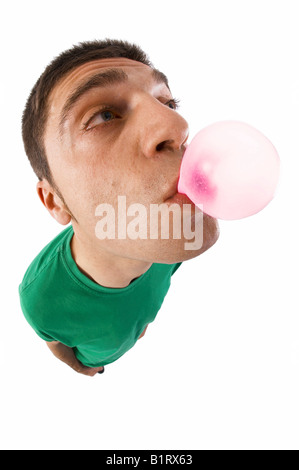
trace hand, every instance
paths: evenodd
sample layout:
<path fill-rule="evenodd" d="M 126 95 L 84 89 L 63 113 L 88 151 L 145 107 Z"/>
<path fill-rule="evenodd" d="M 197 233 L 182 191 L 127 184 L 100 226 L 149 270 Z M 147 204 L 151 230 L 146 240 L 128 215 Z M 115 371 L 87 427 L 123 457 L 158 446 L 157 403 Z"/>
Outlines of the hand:
<path fill-rule="evenodd" d="M 47 345 L 53 354 L 60 360 L 69 366 L 78 373 L 88 376 L 94 377 L 98 372 L 100 372 L 104 369 L 103 367 L 91 368 L 83 365 L 76 357 L 74 353 L 73 349 L 57 341 L 47 342 Z"/>
<path fill-rule="evenodd" d="M 80 364 L 80 367 L 74 367 L 74 370 L 78 373 L 88 376 L 93 377 L 104 369 L 103 367 L 93 368 L 88 367 L 83 365 L 84 364 Z"/>

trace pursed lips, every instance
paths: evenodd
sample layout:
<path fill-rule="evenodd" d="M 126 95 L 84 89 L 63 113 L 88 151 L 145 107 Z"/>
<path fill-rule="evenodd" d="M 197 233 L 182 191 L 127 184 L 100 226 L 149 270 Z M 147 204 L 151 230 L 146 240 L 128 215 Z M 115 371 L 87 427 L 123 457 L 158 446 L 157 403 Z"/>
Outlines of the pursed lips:
<path fill-rule="evenodd" d="M 180 167 L 178 170 L 178 173 L 172 184 L 171 183 L 170 188 L 166 195 L 165 200 L 166 201 L 172 198 L 178 194 L 178 185 L 180 173 Z M 183 144 L 182 146 L 181 157 L 181 162 L 186 150 L 187 146 Z M 191 202 L 190 199 L 189 201 Z"/>

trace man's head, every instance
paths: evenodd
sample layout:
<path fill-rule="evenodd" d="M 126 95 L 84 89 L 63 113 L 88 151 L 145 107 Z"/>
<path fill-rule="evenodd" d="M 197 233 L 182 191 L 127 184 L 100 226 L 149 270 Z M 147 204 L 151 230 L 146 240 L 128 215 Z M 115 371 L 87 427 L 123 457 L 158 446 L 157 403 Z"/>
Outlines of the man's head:
<path fill-rule="evenodd" d="M 196 255 L 192 252 L 183 253 L 183 240 L 127 240 L 114 240 L 98 241 L 95 236 L 95 211 L 99 204 L 110 204 L 117 209 L 118 195 L 126 196 L 126 206 L 136 203 L 142 204 L 149 212 L 151 204 L 161 204 L 175 193 L 184 146 L 188 136 L 188 124 L 176 111 L 176 103 L 171 94 L 166 76 L 154 68 L 144 52 L 137 46 L 121 41 L 107 40 L 80 44 L 63 53 L 48 66 L 32 90 L 23 115 L 23 136 L 26 152 L 33 168 L 39 179 L 37 187 L 40 198 L 51 214 L 61 224 L 73 223 L 74 230 L 90 244 L 99 245 L 114 254 L 147 261 L 166 262 L 187 259 Z"/>
<path fill-rule="evenodd" d="M 137 46 L 124 41 L 112 40 L 106 40 L 82 43 L 62 53 L 49 64 L 34 86 L 28 99 L 26 105 L 23 115 L 22 126 L 22 131 L 25 150 L 34 171 L 40 180 L 44 178 L 53 184 L 53 178 L 46 155 L 46 151 L 43 138 L 49 110 L 49 96 L 51 92 L 61 79 L 71 71 L 84 63 L 100 59 L 119 57 L 125 57 L 145 64 L 151 67 L 151 63 L 145 53 Z"/>

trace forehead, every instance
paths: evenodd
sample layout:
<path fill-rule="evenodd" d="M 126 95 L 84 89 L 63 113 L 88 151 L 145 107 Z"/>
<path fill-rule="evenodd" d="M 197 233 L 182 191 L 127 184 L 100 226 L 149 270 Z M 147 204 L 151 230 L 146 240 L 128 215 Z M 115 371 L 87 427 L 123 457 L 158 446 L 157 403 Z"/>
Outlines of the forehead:
<path fill-rule="evenodd" d="M 64 103 L 67 98 L 76 88 L 79 84 L 98 73 L 113 68 L 119 68 L 124 70 L 130 79 L 141 79 L 143 84 L 153 81 L 152 72 L 152 68 L 140 62 L 124 58 L 111 58 L 107 59 L 100 59 L 82 64 L 62 78 L 54 88 L 49 97 L 50 113 L 57 111 Z"/>

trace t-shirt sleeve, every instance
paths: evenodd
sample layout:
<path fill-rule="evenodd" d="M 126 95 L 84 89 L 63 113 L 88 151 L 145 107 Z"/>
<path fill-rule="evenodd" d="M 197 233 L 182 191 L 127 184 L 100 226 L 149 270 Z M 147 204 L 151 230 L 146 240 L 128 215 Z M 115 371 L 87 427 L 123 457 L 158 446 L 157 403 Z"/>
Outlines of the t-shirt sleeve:
<path fill-rule="evenodd" d="M 172 272 L 171 276 L 172 275 L 177 271 L 180 266 L 181 266 L 182 262 L 180 262 L 175 264 L 174 263 Z"/>
<path fill-rule="evenodd" d="M 55 340 L 55 338 L 50 334 L 51 333 L 46 331 L 38 325 L 38 323 L 35 318 L 32 314 L 30 303 L 27 299 L 25 293 L 22 292 L 22 289 L 20 284 L 19 291 L 19 292 L 21 308 L 25 318 L 29 324 L 37 334 L 39 337 L 48 342 L 56 341 Z"/>

